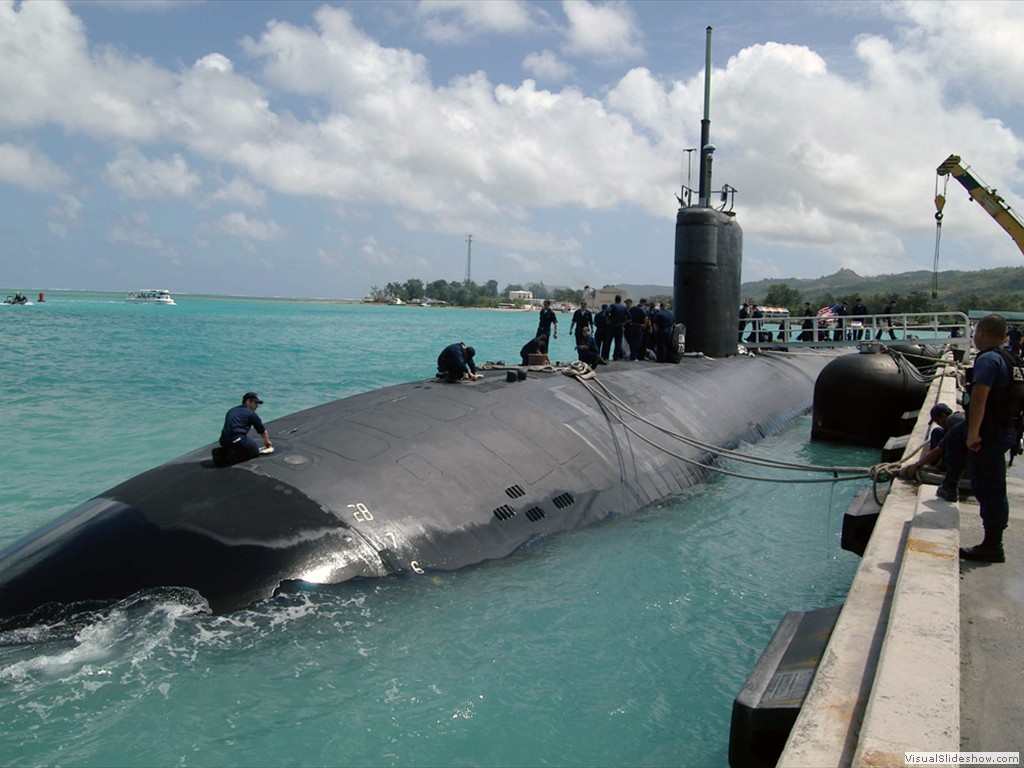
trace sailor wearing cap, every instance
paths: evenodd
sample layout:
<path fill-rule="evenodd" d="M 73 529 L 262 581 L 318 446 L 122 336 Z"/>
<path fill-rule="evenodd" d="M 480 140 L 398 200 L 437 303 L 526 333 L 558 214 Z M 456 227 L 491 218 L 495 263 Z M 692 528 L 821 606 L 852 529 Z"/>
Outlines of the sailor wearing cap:
<path fill-rule="evenodd" d="M 253 428 L 262 437 L 265 449 L 273 447 L 268 433 L 256 411 L 263 402 L 255 392 L 248 392 L 243 396 L 241 405 L 235 406 L 227 412 L 219 443 L 222 451 L 214 450 L 214 462 L 219 465 L 229 465 L 259 456 L 260 450 L 255 442 L 248 437 L 249 428 Z"/>
<path fill-rule="evenodd" d="M 962 419 L 962 413 L 959 419 L 955 418 L 951 420 L 950 418 L 953 414 L 952 410 L 946 403 L 938 403 L 930 409 L 930 424 L 934 422 L 937 426 L 931 431 L 929 439 L 930 448 L 935 448 L 947 432 L 955 425 L 957 421 Z"/>

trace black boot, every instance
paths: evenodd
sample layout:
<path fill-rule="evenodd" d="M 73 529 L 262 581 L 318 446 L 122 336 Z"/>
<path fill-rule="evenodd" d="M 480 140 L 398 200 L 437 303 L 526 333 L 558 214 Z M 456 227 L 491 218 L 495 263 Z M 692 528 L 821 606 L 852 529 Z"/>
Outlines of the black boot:
<path fill-rule="evenodd" d="M 960 549 L 960 558 L 972 561 L 995 563 L 1005 563 L 1005 556 L 1002 544 L 1002 529 L 984 528 L 984 541 L 973 547 Z"/>

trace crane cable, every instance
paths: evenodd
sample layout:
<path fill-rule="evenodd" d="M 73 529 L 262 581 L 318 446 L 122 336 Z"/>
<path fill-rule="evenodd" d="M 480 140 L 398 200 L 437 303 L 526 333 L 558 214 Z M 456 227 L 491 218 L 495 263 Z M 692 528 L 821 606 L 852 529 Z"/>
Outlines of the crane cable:
<path fill-rule="evenodd" d="M 936 299 L 938 292 L 938 276 L 941 230 L 943 215 L 943 209 L 945 204 L 949 178 L 948 174 L 941 176 L 944 180 L 943 184 L 942 193 L 939 192 L 939 175 L 937 174 L 935 182 L 935 199 L 936 211 L 935 215 L 936 227 L 936 235 L 933 268 L 932 299 Z"/>

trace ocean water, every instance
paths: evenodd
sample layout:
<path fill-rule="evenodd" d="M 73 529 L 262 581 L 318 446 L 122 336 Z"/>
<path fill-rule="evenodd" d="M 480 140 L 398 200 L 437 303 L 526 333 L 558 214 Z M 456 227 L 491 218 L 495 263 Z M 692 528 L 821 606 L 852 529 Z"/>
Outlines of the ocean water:
<path fill-rule="evenodd" d="M 707 484 L 634 514 L 541 541 L 504 559 L 454 572 L 350 584 L 280 597 L 225 616 L 211 616 L 195 593 L 170 589 L 126 600 L 94 615 L 0 634 L 0 760 L 4 765 L 144 766 L 594 766 L 726 766 L 731 703 L 784 612 L 830 605 L 844 598 L 859 559 L 838 549 L 840 518 L 860 484 L 783 485 L 714 476 Z M 6 439 L 0 444 L 0 547 L 8 544 L 118 482 L 217 438 L 225 410 L 250 388 L 262 394 L 264 421 L 370 388 L 431 376 L 439 348 L 458 339 L 476 346 L 480 360 L 513 359 L 535 328 L 536 316 L 529 313 L 181 296 L 177 307 L 126 305 L 121 295 L 49 290 L 45 305 L 0 308 L 0 394 Z M 809 442 L 809 418 L 747 450 L 818 464 L 870 464 L 876 452 Z M 571 358 L 567 314 L 552 357 Z"/>

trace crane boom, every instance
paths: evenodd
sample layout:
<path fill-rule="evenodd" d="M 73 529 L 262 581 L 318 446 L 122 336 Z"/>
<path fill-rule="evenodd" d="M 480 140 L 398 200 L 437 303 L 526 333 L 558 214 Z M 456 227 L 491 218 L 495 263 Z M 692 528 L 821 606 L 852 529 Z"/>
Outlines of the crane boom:
<path fill-rule="evenodd" d="M 949 156 L 936 170 L 939 176 L 953 176 L 968 192 L 972 200 L 979 202 L 982 206 L 1011 237 L 1020 250 L 1024 253 L 1024 223 L 1016 213 L 995 190 L 987 187 L 972 174 L 969 168 L 963 165 L 960 157 L 954 154 Z"/>

